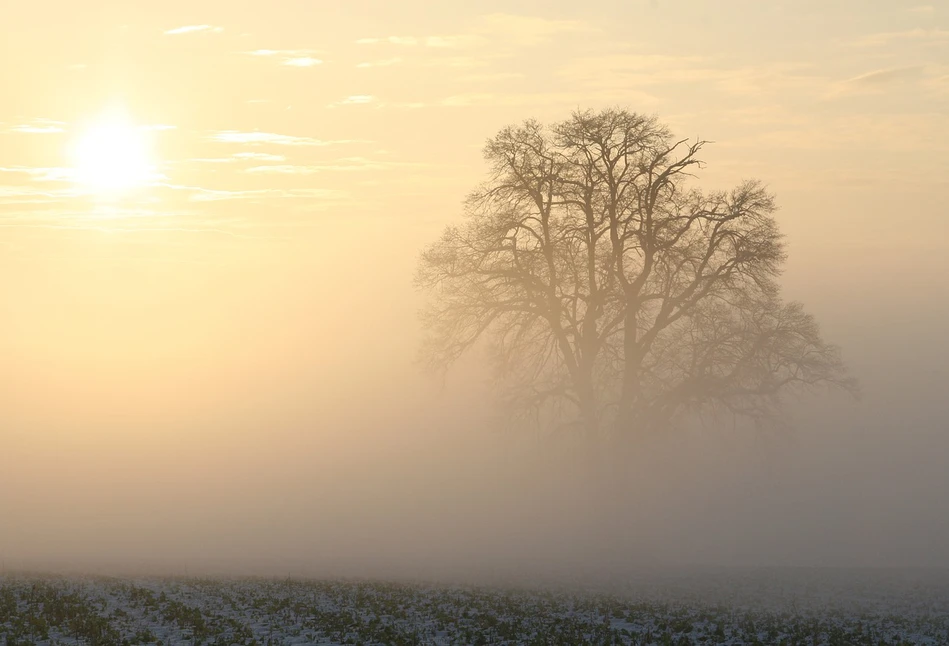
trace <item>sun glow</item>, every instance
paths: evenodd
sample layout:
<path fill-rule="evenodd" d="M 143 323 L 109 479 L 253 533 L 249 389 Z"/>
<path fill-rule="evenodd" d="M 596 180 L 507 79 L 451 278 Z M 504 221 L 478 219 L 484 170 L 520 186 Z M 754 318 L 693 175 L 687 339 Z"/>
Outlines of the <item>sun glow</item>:
<path fill-rule="evenodd" d="M 76 182 L 92 191 L 108 194 L 120 193 L 145 185 L 157 178 L 146 130 L 133 124 L 123 113 L 111 113 L 90 126 L 77 142 L 73 151 Z"/>

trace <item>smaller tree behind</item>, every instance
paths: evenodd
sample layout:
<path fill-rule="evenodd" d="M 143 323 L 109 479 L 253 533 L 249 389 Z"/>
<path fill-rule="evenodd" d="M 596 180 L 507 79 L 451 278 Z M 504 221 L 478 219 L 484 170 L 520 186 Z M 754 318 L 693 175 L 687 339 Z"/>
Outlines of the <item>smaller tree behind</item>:
<path fill-rule="evenodd" d="M 416 283 L 431 295 L 422 317 L 428 333 L 422 353 L 431 367 L 444 369 L 483 339 L 493 348 L 495 375 L 503 400 L 519 411 L 552 410 L 592 438 L 620 437 L 669 428 L 686 413 L 724 413 L 761 420 L 777 418 L 785 393 L 825 384 L 855 390 L 837 350 L 822 339 L 816 322 L 799 304 L 782 302 L 777 281 L 786 254 L 774 216 L 775 200 L 759 181 L 747 181 L 727 192 L 704 192 L 689 186 L 706 142 L 677 140 L 656 119 L 623 110 L 575 113 L 569 120 L 546 127 L 535 121 L 503 129 L 483 149 L 491 170 L 488 179 L 467 198 L 465 223 L 447 228 L 441 238 L 422 254 Z"/>

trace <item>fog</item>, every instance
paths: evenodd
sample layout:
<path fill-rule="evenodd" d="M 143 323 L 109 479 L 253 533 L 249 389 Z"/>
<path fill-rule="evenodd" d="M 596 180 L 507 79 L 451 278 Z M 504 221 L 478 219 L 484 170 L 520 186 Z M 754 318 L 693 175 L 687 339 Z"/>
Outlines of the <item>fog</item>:
<path fill-rule="evenodd" d="M 941 566 L 949 561 L 947 404 L 943 392 L 945 304 L 927 297 L 940 286 L 905 276 L 907 288 L 881 308 L 876 295 L 860 295 L 850 274 L 827 274 L 835 293 L 855 293 L 847 307 L 804 283 L 808 270 L 793 263 L 787 279 L 797 296 L 812 304 L 863 384 L 859 403 L 839 394 L 813 395 L 794 403 L 790 429 L 759 431 L 726 425 L 637 440 L 637 452 L 613 475 L 582 462 L 567 440 L 538 435 L 534 429 L 500 428 L 476 355 L 442 381 L 423 374 L 416 363 L 418 295 L 411 288 L 413 244 L 387 251 L 382 235 L 368 250 L 385 270 L 358 282 L 326 280 L 338 258 L 271 260 L 268 278 L 240 275 L 234 267 L 180 270 L 132 260 L 120 274 L 110 268 L 125 242 L 111 241 L 81 272 L 49 274 L 42 290 L 18 291 L 14 280 L 4 280 L 3 447 L 0 469 L 0 543 L 6 567 L 107 571 L 442 577 L 567 574 L 588 575 L 613 568 L 673 565 Z"/>
<path fill-rule="evenodd" d="M 438 579 L 590 578 L 639 569 L 703 566 L 949 567 L 949 400 L 946 396 L 949 251 L 943 196 L 946 186 L 945 73 L 930 49 L 911 49 L 910 38 L 887 41 L 867 65 L 848 48 L 830 72 L 788 73 L 799 44 L 789 33 L 777 37 L 764 68 L 748 69 L 767 18 L 748 10 L 746 37 L 724 58 L 683 57 L 669 72 L 658 54 L 624 73 L 610 68 L 624 52 L 619 35 L 607 51 L 569 50 L 549 65 L 563 73 L 563 95 L 537 90 L 525 98 L 504 84 L 454 104 L 453 68 L 410 68 L 400 82 L 355 65 L 389 59 L 384 53 L 337 56 L 367 79 L 356 84 L 329 63 L 318 100 L 283 67 L 241 75 L 248 50 L 269 47 L 351 50 L 359 38 L 387 37 L 386 25 L 347 13 L 316 48 L 287 15 L 276 11 L 251 35 L 255 16 L 223 17 L 216 2 L 202 13 L 171 5 L 162 15 L 95 15 L 76 38 L 76 61 L 57 48 L 57 71 L 33 61 L 35 77 L 0 64 L 18 102 L 0 120 L 11 125 L 42 117 L 76 123 L 117 92 L 144 123 L 176 122 L 156 151 L 168 180 L 131 207 L 37 189 L 35 173 L 0 195 L 0 552 L 4 568 L 112 573 L 337 576 Z M 723 422 L 635 440 L 631 454 L 605 468 L 563 437 L 501 422 L 478 351 L 440 378 L 423 372 L 417 360 L 423 297 L 411 283 L 420 252 L 461 215 L 461 200 L 487 173 L 478 148 L 499 129 L 529 117 L 563 119 L 579 104 L 639 106 L 680 130 L 713 139 L 701 185 L 724 188 L 748 176 L 762 177 L 776 194 L 790 258 L 780 282 L 786 299 L 803 301 L 862 385 L 859 402 L 839 392 L 815 393 L 791 402 L 787 427 L 761 430 Z M 234 174 L 234 164 L 206 162 L 235 152 L 213 137 L 239 129 L 327 139 L 330 145 L 249 145 L 255 154 L 329 156 L 333 146 L 365 146 L 332 153 L 334 164 L 367 166 L 364 172 L 311 170 L 329 160 L 305 159 L 311 171 Z M 58 165 L 65 140 L 25 140 L 7 130 L 1 181 L 26 168 Z M 476 17 L 449 12 L 425 19 L 422 3 L 400 19 L 398 34 L 469 31 L 489 43 L 497 36 Z M 877 70 L 919 67 L 906 92 L 834 94 L 848 79 Z M 827 10 L 831 28 L 813 36 L 823 47 L 887 31 L 891 9 L 872 3 L 860 35 L 844 30 L 845 11 Z M 160 30 L 203 22 L 228 25 L 181 53 Z M 698 32 L 708 11 L 683 19 L 641 2 L 662 38 L 682 27 Z M 626 85 L 574 82 L 577 64 L 596 54 Z M 60 74 L 63 92 L 82 87 L 68 108 L 56 93 L 29 94 L 30 81 Z M 945 15 L 899 7 L 908 31 L 925 18 L 924 35 L 938 28 Z M 691 74 L 715 80 L 707 108 L 696 108 Z M 356 115 L 342 99 L 362 94 L 393 97 Z M 17 23 L 55 40 L 37 11 L 22 9 Z M 124 34 L 100 48 L 95 38 L 125 23 L 146 42 Z M 518 46 L 556 48 L 547 31 L 539 29 Z M 85 81 L 66 80 L 67 64 L 90 64 Z M 141 77 L 123 70 L 114 49 L 140 64 Z M 191 60 L 195 80 L 177 89 L 177 74 Z M 27 38 L 11 35 L 7 46 L 36 53 Z M 669 39 L 642 50 L 669 55 Z M 418 88 L 418 97 L 398 95 L 399 84 Z M 669 73 L 669 87 L 641 77 Z M 564 21 L 585 19 L 560 6 Z"/>

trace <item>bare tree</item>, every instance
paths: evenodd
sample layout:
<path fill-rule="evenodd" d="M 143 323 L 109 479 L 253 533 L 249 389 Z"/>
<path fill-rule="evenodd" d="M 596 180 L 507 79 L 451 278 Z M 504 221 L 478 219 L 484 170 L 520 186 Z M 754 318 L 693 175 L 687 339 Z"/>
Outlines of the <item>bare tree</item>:
<path fill-rule="evenodd" d="M 776 282 L 786 255 L 774 217 L 775 199 L 758 181 L 748 181 L 727 192 L 704 192 L 688 185 L 703 164 L 699 156 L 707 142 L 677 139 L 654 118 L 622 110 L 574 113 L 569 120 L 546 127 L 534 121 L 501 130 L 483 149 L 491 170 L 487 180 L 467 197 L 465 223 L 447 228 L 441 238 L 422 254 L 416 284 L 431 294 L 423 318 L 428 334 L 422 353 L 430 366 L 444 369 L 483 339 L 494 351 L 496 382 L 506 401 L 520 410 L 555 410 L 591 437 L 622 436 L 671 427 L 685 413 L 725 412 L 760 420 L 776 418 L 785 393 L 822 384 L 855 389 L 835 348 L 822 340 L 816 322 L 799 304 L 782 302 Z"/>

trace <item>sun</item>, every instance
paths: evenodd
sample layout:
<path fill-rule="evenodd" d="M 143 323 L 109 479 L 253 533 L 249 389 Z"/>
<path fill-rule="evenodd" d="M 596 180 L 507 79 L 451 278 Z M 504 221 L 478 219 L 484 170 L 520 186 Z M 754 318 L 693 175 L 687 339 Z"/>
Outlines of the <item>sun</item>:
<path fill-rule="evenodd" d="M 110 112 L 89 126 L 77 141 L 72 152 L 76 182 L 94 192 L 105 194 L 118 194 L 146 185 L 156 178 L 156 174 L 146 129 L 136 126 L 123 112 Z"/>

